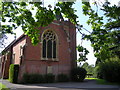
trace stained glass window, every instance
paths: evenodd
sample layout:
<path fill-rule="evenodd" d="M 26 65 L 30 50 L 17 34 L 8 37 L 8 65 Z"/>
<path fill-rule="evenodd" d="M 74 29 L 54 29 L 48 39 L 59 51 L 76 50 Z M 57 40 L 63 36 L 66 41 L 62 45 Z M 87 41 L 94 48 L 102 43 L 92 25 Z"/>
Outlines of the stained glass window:
<path fill-rule="evenodd" d="M 51 59 L 56 58 L 56 49 L 57 51 L 56 46 L 56 36 L 54 32 L 50 30 L 46 31 L 43 35 L 42 40 L 42 57 L 45 58 L 53 58 Z"/>

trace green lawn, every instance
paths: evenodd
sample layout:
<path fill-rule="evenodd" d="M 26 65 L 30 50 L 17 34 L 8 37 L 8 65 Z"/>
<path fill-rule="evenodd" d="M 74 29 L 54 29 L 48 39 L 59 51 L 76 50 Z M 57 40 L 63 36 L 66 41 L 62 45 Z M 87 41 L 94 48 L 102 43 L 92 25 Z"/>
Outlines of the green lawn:
<path fill-rule="evenodd" d="M 103 79 L 93 78 L 86 78 L 84 79 L 95 80 L 97 81 L 97 84 L 110 85 L 120 85 L 120 83 L 116 83 L 108 82 Z"/>
<path fill-rule="evenodd" d="M 6 86 L 1 83 L 0 84 L 0 90 L 9 90 Z"/>

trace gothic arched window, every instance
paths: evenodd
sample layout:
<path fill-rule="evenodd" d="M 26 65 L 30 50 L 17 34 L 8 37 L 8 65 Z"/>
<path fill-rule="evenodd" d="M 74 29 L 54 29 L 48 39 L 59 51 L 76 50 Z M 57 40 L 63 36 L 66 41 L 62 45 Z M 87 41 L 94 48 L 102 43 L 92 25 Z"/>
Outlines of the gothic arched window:
<path fill-rule="evenodd" d="M 57 54 L 56 53 L 56 47 L 57 43 L 56 45 L 57 41 L 56 36 L 54 32 L 50 30 L 47 30 L 47 32 L 46 30 L 44 34 L 43 32 L 42 39 L 42 58 L 55 59 Z"/>

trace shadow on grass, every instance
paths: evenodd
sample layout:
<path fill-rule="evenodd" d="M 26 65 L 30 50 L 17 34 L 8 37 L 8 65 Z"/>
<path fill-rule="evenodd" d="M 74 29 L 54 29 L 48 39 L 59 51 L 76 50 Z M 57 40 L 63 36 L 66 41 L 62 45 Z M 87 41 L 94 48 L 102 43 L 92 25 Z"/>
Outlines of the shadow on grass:
<path fill-rule="evenodd" d="M 98 83 L 96 84 L 108 85 L 120 85 L 120 83 L 117 83 L 109 82 L 103 79 L 93 78 L 84 78 L 90 80 L 94 80 Z"/>

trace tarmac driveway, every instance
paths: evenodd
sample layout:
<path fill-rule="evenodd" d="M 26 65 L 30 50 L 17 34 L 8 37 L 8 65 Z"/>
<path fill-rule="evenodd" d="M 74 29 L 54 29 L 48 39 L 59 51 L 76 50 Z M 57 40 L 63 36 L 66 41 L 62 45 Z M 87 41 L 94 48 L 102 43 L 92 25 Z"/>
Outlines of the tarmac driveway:
<path fill-rule="evenodd" d="M 14 84 L 10 83 L 6 80 L 0 80 L 0 82 L 7 86 L 9 88 L 11 89 L 9 90 L 22 90 L 20 89 L 25 90 L 37 90 L 35 89 L 40 90 L 120 90 L 120 86 L 114 85 L 104 85 L 96 84 L 96 81 L 94 80 L 86 80 L 83 82 L 73 82 L 59 83 L 54 83 L 40 84 Z"/>

